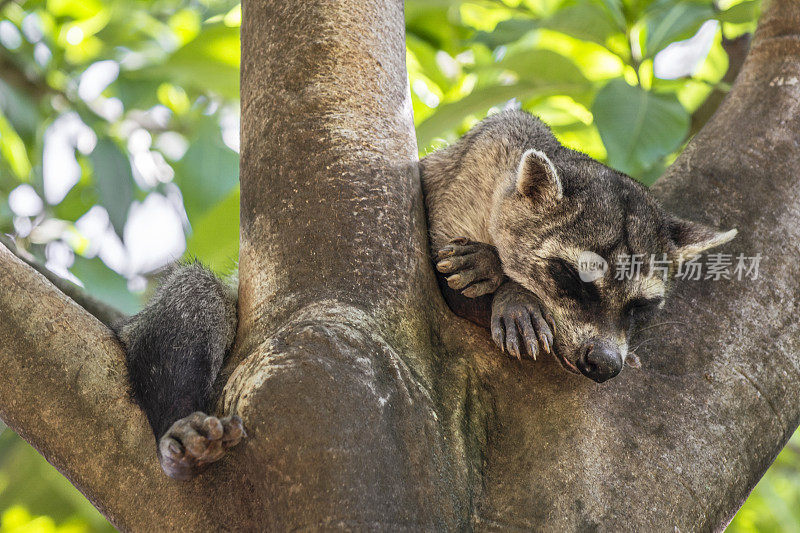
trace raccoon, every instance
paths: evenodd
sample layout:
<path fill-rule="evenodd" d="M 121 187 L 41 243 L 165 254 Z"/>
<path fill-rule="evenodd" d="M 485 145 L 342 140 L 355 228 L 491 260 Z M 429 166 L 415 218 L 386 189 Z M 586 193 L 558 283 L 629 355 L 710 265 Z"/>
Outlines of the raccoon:
<path fill-rule="evenodd" d="M 517 358 L 536 357 L 541 352 L 553 354 L 565 369 L 601 383 L 619 374 L 628 357 L 628 340 L 633 329 L 662 308 L 676 266 L 685 258 L 732 240 L 737 230 L 724 232 L 668 214 L 639 182 L 581 153 L 564 147 L 541 120 L 522 110 L 506 110 L 484 119 L 455 144 L 426 156 L 419 164 L 429 226 L 430 248 L 445 299 L 456 313 L 490 328 L 496 346 Z M 610 274 L 586 281 L 578 265 L 582 254 L 601 259 L 614 273 L 626 257 L 641 258 L 640 274 L 621 278 Z M 667 258 L 670 270 L 651 268 L 650 258 Z"/>
<path fill-rule="evenodd" d="M 666 253 L 676 260 L 731 240 L 736 230 L 725 233 L 674 217 L 662 210 L 642 185 L 582 154 L 562 147 L 543 123 L 522 111 L 508 111 L 488 117 L 454 145 L 425 157 L 420 165 L 429 225 L 431 249 L 445 297 L 456 312 L 490 328 L 497 346 L 516 357 L 536 357 L 540 350 L 554 355 L 568 371 L 579 372 L 600 383 L 618 374 L 627 356 L 627 340 L 631 328 L 663 305 L 668 283 L 646 271 L 642 277 L 625 282 L 604 278 L 589 282 L 582 281 L 577 262 L 581 253 L 588 250 L 610 262 L 623 253 Z M 206 415 L 214 400 L 212 387 L 236 331 L 236 281 L 226 284 L 196 262 L 173 267 L 144 310 L 113 327 L 124 347 L 132 394 L 147 416 L 158 444 L 157 452 L 163 471 L 175 479 L 190 479 L 246 436 L 242 421 L 235 415 L 222 418 Z"/>

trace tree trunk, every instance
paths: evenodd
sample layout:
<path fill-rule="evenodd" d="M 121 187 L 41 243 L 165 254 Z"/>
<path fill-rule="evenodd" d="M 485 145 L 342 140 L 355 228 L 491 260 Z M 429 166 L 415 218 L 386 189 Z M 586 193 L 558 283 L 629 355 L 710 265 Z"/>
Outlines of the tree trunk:
<path fill-rule="evenodd" d="M 741 231 L 726 251 L 764 256 L 757 281 L 680 282 L 652 341 L 637 350 L 644 365 L 602 385 L 563 372 L 553 360 L 519 363 L 498 353 L 487 331 L 452 315 L 442 301 L 428 257 L 410 103 L 405 72 L 403 7 L 401 0 L 247 0 L 243 3 L 240 321 L 237 343 L 221 378 L 219 411 L 241 414 L 250 437 L 204 474 L 187 483 L 173 482 L 161 473 L 145 418 L 128 398 L 122 351 L 109 330 L 0 244 L 0 416 L 57 467 L 119 528 L 129 530 L 397 529 L 712 530 L 725 525 L 798 425 L 800 346 L 800 249 L 800 144 L 800 2 L 772 0 L 731 95 L 654 189 L 666 206 L 681 215 Z"/>

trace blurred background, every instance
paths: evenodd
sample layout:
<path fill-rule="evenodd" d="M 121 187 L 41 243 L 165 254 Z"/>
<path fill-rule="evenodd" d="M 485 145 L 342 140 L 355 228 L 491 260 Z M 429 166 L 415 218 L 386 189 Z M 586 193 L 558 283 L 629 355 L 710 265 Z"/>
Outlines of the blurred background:
<path fill-rule="evenodd" d="M 232 270 L 238 254 L 239 43 L 240 5 L 231 0 L 0 0 L 0 230 L 57 274 L 84 286 L 89 292 L 131 313 L 140 308 L 152 273 L 174 259 L 194 255 L 222 274 Z M 506 106 L 520 106 L 541 116 L 563 143 L 604 161 L 650 185 L 714 111 L 728 90 L 743 57 L 762 6 L 755 0 L 407 0 L 407 61 L 420 156 L 457 138 L 483 116 Z M 0 532 L 73 532 L 114 530 L 91 505 L 28 445 L 0 423 Z M 796 434 L 732 522 L 729 531 L 800 531 L 800 439 Z"/>

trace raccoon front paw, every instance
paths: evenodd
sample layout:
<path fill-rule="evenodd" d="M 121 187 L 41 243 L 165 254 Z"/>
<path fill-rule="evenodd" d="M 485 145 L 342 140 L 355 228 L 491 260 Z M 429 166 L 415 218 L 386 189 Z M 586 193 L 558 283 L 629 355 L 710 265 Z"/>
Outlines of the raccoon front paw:
<path fill-rule="evenodd" d="M 540 349 L 549 354 L 553 345 L 553 319 L 544 309 L 533 294 L 512 282 L 506 282 L 495 295 L 492 306 L 491 329 L 493 340 L 501 350 L 521 359 L 524 353 L 535 360 Z"/>
<path fill-rule="evenodd" d="M 449 244 L 440 250 L 437 255 L 436 269 L 441 273 L 446 275 L 447 284 L 451 289 L 460 291 L 465 297 L 474 298 L 495 292 L 503 282 L 504 276 L 500 259 L 494 246 L 485 243 L 475 242 L 463 237 L 451 240 Z"/>
<path fill-rule="evenodd" d="M 175 422 L 160 439 L 158 448 L 160 461 L 163 471 L 169 476 L 178 480 L 186 480 L 195 476 L 207 466 L 223 457 L 226 451 L 237 444 L 246 436 L 241 419 L 237 416 L 230 416 L 221 419 L 201 412 L 196 412 Z"/>

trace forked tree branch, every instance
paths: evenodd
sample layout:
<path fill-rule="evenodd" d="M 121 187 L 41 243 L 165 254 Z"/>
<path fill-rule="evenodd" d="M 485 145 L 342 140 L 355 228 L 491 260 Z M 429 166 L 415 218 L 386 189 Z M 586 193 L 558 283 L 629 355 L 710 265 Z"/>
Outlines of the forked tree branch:
<path fill-rule="evenodd" d="M 3 245 L 20 259 L 38 272 L 54 285 L 62 292 L 107 326 L 111 327 L 127 316 L 117 309 L 93 296 L 82 288 L 68 280 L 60 277 L 49 270 L 28 254 L 17 248 L 16 244 L 12 238 L 6 235 L 0 234 L 0 245 Z"/>
<path fill-rule="evenodd" d="M 110 332 L 0 245 L 0 416 L 66 474 L 116 525 L 130 530 L 307 528 L 509 529 L 709 530 L 719 528 L 734 512 L 798 424 L 800 334 L 798 330 L 800 213 L 798 122 L 800 95 L 800 4 L 791 0 L 774 0 L 763 18 L 749 56 L 729 97 L 655 189 L 667 206 L 682 215 L 741 230 L 727 251 L 763 255 L 759 280 L 687 283 L 680 285 L 652 342 L 638 350 L 644 365 L 601 386 L 562 372 L 555 362 L 519 363 L 504 358 L 493 346 L 487 332 L 451 315 L 440 297 L 427 256 L 404 60 L 402 2 L 398 0 L 247 0 L 243 6 L 241 323 L 236 348 L 226 367 L 220 409 L 242 414 L 250 438 L 195 481 L 179 484 L 161 475 L 144 418 L 127 399 L 122 355 Z"/>

